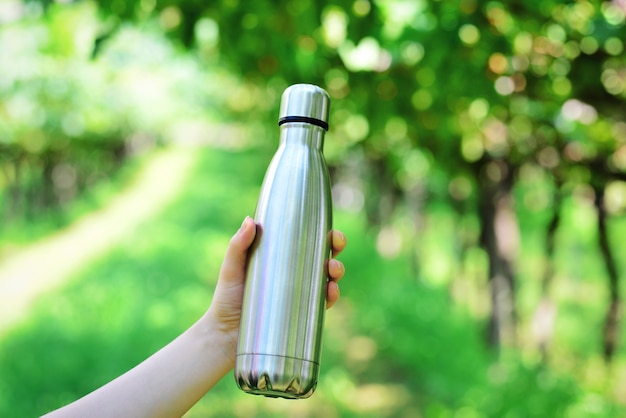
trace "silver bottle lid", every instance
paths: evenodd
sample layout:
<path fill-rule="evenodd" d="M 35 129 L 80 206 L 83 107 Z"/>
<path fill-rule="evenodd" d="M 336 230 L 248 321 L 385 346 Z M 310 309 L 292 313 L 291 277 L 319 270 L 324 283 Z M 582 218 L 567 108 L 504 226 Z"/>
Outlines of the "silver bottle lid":
<path fill-rule="evenodd" d="M 296 84 L 287 88 L 282 96 L 279 120 L 279 125 L 290 122 L 304 122 L 313 124 L 321 127 L 326 130 L 329 128 L 328 123 L 330 100 L 328 93 L 323 89 L 317 86 L 309 84 Z"/>

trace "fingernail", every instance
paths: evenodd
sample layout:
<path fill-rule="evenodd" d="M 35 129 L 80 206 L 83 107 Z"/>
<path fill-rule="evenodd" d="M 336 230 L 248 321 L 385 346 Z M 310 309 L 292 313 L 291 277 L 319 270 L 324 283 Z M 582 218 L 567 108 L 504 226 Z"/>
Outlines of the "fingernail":
<path fill-rule="evenodd" d="M 243 221 L 239 230 L 242 231 L 244 231 L 246 228 L 248 224 L 248 220 L 251 218 L 248 216 L 246 216 Z"/>
<path fill-rule="evenodd" d="M 337 260 L 331 258 L 330 263 L 332 263 L 332 268 L 339 271 L 341 274 L 345 273 L 345 268 L 343 264 Z"/>

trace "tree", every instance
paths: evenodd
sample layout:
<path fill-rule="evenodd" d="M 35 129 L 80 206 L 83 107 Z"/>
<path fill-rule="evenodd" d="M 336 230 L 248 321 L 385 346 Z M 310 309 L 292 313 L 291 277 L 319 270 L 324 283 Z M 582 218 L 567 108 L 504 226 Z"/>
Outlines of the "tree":
<path fill-rule="evenodd" d="M 626 140 L 624 101 L 626 94 L 626 59 L 623 53 L 626 30 L 626 8 L 622 1 L 599 1 L 489 2 L 485 4 L 471 0 L 456 2 L 339 0 L 322 4 L 307 0 L 258 1 L 242 7 L 235 1 L 209 3 L 193 0 L 155 2 L 107 0 L 99 3 L 99 9 L 108 19 L 146 21 L 155 16 L 172 38 L 208 61 L 217 53 L 220 61 L 242 77 L 247 88 L 240 97 L 277 97 L 288 84 L 305 81 L 325 86 L 333 99 L 328 155 L 332 165 L 339 167 L 356 158 L 367 191 L 369 219 L 380 226 L 390 221 L 396 207 L 404 205 L 420 211 L 417 197 L 426 191 L 431 199 L 441 199 L 464 211 L 471 210 L 481 219 L 481 244 L 490 255 L 491 313 L 489 340 L 494 347 L 514 340 L 516 319 L 514 254 L 502 250 L 515 235 L 497 229 L 506 224 L 505 231 L 515 231 L 515 215 L 523 203 L 515 200 L 515 191 L 529 167 L 552 179 L 556 195 L 566 194 L 580 185 L 592 184 L 599 216 L 600 244 L 608 270 L 611 299 L 608 310 L 605 351 L 608 359 L 613 351 L 619 313 L 618 274 L 613 264 L 602 202 L 608 181 L 624 179 Z M 274 120 L 278 99 L 272 107 L 259 102 L 255 108 L 260 120 Z M 464 194 L 449 193 L 458 178 L 466 179 L 471 188 Z M 548 228 L 548 237 L 558 224 L 558 212 Z M 250 106 L 240 108 L 250 117 Z"/>

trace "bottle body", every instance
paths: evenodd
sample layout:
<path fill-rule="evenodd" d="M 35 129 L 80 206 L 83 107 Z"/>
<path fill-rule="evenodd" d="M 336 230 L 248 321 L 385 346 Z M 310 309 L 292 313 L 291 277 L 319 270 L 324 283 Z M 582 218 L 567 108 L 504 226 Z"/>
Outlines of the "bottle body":
<path fill-rule="evenodd" d="M 266 173 L 256 211 L 257 237 L 251 250 L 243 304 L 235 370 L 235 378 L 241 389 L 249 393 L 288 398 L 305 398 L 310 396 L 315 388 L 319 371 L 322 331 L 324 319 L 328 260 L 330 256 L 330 234 L 332 227 L 332 203 L 329 174 L 322 152 L 325 129 L 304 122 L 282 124 L 280 145 Z"/>

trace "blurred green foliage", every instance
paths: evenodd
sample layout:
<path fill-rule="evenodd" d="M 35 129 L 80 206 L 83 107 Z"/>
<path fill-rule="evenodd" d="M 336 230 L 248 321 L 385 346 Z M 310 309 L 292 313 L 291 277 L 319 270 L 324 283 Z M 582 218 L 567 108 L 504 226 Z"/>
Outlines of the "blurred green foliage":
<path fill-rule="evenodd" d="M 280 93 L 291 83 L 308 82 L 324 86 L 332 96 L 331 125 L 324 150 L 333 171 L 337 226 L 354 238 L 343 258 L 349 269 L 342 304 L 330 312 L 320 392 L 305 404 L 269 403 L 239 393 L 225 380 L 194 409 L 191 416 L 497 416 L 623 416 L 624 324 L 617 323 L 617 354 L 610 365 L 600 360 L 608 300 L 625 287 L 607 282 L 606 250 L 599 249 L 599 212 L 608 214 L 608 236 L 620 279 L 626 270 L 621 234 L 626 230 L 623 215 L 626 204 L 626 7 L 622 1 L 479 2 L 475 0 L 338 0 L 323 3 L 306 0 L 201 2 L 197 0 L 65 2 L 8 0 L 0 5 L 0 196 L 2 202 L 3 242 L 18 241 L 49 231 L 45 217 L 57 212 L 66 223 L 77 217 L 73 204 L 90 209 L 89 194 L 131 160 L 160 144 L 203 144 L 250 148 L 238 154 L 203 148 L 195 179 L 182 190 L 179 201 L 102 261 L 73 279 L 68 288 L 44 298 L 28 322 L 4 338 L 0 355 L 0 416 L 34 415 L 78 397 L 129 368 L 177 335 L 208 305 L 209 288 L 228 238 L 243 216 L 251 211 L 271 147 Z M 483 343 L 493 309 L 492 286 L 494 259 L 514 277 L 506 304 L 515 320 L 517 339 L 496 354 Z M 487 225 L 510 213 L 505 243 L 516 256 L 502 259 L 498 246 L 487 242 Z M 552 300 L 552 326 L 542 325 L 540 311 L 545 296 Z M 536 346 L 547 341 L 544 356 Z"/>
<path fill-rule="evenodd" d="M 158 27 L 148 25 L 140 29 L 127 25 L 118 29 L 115 36 L 96 51 L 95 45 L 108 24 L 99 18 L 95 4 L 86 2 L 72 5 L 56 5 L 43 14 L 36 7 L 16 22 L 4 24 L 0 33 L 0 96 L 0 187 L 4 219 L 9 220 L 38 216 L 72 200 L 75 196 L 116 172 L 127 157 L 143 153 L 158 144 L 176 141 L 194 141 L 187 132 L 214 118 L 223 98 L 221 89 L 233 82 L 226 73 L 216 70 L 207 75 L 197 61 L 166 41 Z"/>
<path fill-rule="evenodd" d="M 324 365 L 318 391 L 309 401 L 291 402 L 246 395 L 227 377 L 194 408 L 187 416 L 285 416 L 398 417 L 495 416 L 620 416 L 611 402 L 585 394 L 571 378 L 537 366 L 525 364 L 513 351 L 496 362 L 481 342 L 479 323 L 452 302 L 445 288 L 426 284 L 411 273 L 406 254 L 391 261 L 378 256 L 373 233 L 364 231 L 365 217 L 338 211 L 336 222 L 352 240 L 342 259 L 349 267 L 349 276 L 342 282 L 343 300 L 328 313 L 323 356 Z M 0 416 L 35 416 L 79 397 L 119 375 L 160 348 L 196 320 L 208 306 L 223 252 L 233 230 L 254 206 L 268 154 L 257 149 L 241 153 L 203 149 L 191 177 L 196 179 L 181 190 L 180 199 L 156 218 L 132 231 L 119 248 L 69 281 L 66 288 L 42 298 L 28 321 L 4 337 L 0 356 Z"/>

